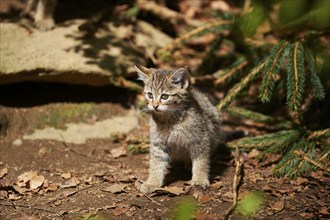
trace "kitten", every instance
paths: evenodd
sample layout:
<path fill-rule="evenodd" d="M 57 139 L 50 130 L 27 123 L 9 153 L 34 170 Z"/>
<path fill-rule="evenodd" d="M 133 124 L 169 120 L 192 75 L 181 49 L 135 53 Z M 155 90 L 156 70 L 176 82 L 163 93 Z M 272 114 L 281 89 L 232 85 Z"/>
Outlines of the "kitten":
<path fill-rule="evenodd" d="M 160 187 L 164 184 L 164 179 L 169 163 L 173 161 L 180 160 L 192 163 L 192 185 L 198 185 L 204 188 L 209 186 L 210 157 L 213 150 L 220 142 L 220 114 L 217 109 L 213 106 L 205 95 L 199 92 L 191 86 L 188 69 L 182 68 L 175 71 L 156 69 L 150 69 L 140 66 L 135 66 L 139 79 L 144 82 L 144 92 L 146 101 L 148 102 L 147 111 L 151 112 L 150 127 L 150 135 L 151 139 L 149 169 L 149 176 L 147 180 L 141 187 L 141 191 L 145 193 L 149 193 Z"/>
<path fill-rule="evenodd" d="M 57 0 L 27 0 L 27 3 L 25 8 L 21 15 L 21 16 L 25 16 L 27 15 L 31 16 L 34 20 L 35 26 L 39 29 L 43 31 L 47 31 L 53 29 L 55 25 L 54 18 L 53 20 L 53 15 L 57 2 Z"/>

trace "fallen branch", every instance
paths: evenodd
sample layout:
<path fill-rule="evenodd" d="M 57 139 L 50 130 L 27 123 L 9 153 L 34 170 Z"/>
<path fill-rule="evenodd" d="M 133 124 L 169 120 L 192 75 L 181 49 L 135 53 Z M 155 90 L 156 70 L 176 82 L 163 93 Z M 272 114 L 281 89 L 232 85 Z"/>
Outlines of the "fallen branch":
<path fill-rule="evenodd" d="M 138 188 L 134 186 L 135 189 L 142 194 L 149 200 L 159 206 L 161 206 L 161 204 L 156 201 L 152 198 L 138 189 Z"/>
<path fill-rule="evenodd" d="M 330 168 L 329 168 L 326 166 L 308 157 L 303 153 L 300 151 L 297 150 L 293 152 L 304 160 L 323 170 L 330 173 Z"/>
<path fill-rule="evenodd" d="M 228 21 L 219 19 L 217 20 L 211 21 L 204 25 L 194 29 L 191 31 L 184 34 L 177 38 L 167 45 L 159 50 L 160 55 L 166 51 L 171 52 L 177 45 L 186 40 L 191 38 L 196 35 L 206 30 L 222 25 L 228 25 L 233 23 L 230 21 Z"/>
<path fill-rule="evenodd" d="M 229 207 L 225 213 L 224 218 L 224 219 L 228 219 L 230 215 L 236 207 L 237 203 L 238 195 L 238 187 L 242 178 L 242 177 L 241 173 L 244 160 L 242 156 L 240 156 L 240 154 L 238 146 L 236 147 L 235 160 L 236 166 L 234 178 L 233 183 L 233 204 Z"/>
<path fill-rule="evenodd" d="M 59 216 L 63 216 L 62 215 L 54 211 L 48 209 L 37 207 L 33 207 L 35 206 L 21 204 L 9 203 L 2 203 L 1 201 L 0 205 L 14 207 L 12 208 L 17 209 L 17 207 L 25 208 L 41 211 L 48 212 Z"/>

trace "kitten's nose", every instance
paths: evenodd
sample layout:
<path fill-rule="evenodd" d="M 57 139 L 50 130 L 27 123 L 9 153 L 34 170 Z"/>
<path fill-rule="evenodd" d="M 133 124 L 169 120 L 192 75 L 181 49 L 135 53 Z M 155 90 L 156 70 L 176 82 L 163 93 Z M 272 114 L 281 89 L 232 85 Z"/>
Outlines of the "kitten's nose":
<path fill-rule="evenodd" d="M 158 105 L 153 105 L 153 107 L 156 111 L 159 106 L 160 105 Z"/>

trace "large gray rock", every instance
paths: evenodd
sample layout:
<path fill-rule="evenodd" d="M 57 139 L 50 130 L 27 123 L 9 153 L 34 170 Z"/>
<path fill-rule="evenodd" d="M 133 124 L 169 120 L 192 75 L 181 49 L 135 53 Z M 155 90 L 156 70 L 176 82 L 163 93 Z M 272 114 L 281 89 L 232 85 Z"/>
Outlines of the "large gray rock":
<path fill-rule="evenodd" d="M 58 82 L 93 85 L 104 85 L 111 84 L 110 78 L 115 76 L 130 77 L 134 72 L 134 64 L 140 64 L 145 65 L 147 57 L 151 55 L 156 49 L 161 47 L 170 42 L 171 38 L 154 28 L 149 24 L 139 21 L 137 24 L 140 33 L 133 33 L 132 25 L 126 26 L 116 26 L 109 22 L 106 28 L 98 29 L 92 36 L 83 34 L 85 33 L 78 28 L 87 21 L 81 20 L 72 20 L 64 24 L 60 24 L 53 30 L 46 32 L 42 32 L 34 29 L 30 29 L 14 23 L 0 23 L 0 85 L 4 84 L 28 81 L 37 81 Z M 127 40 L 127 36 L 133 36 L 133 41 Z M 136 42 L 137 46 L 132 43 Z"/>

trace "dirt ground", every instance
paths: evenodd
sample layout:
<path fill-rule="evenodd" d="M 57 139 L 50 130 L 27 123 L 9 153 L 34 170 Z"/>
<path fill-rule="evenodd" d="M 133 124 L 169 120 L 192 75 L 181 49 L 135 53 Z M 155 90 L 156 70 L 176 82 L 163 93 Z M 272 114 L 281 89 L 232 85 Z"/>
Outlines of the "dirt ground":
<path fill-rule="evenodd" d="M 194 213 L 192 219 L 223 219 L 225 211 L 232 205 L 233 199 L 232 189 L 235 172 L 234 153 L 223 143 L 212 159 L 211 186 L 205 190 L 190 187 L 189 182 L 191 175 L 189 169 L 181 169 L 180 165 L 173 167 L 166 178 L 165 188 L 150 195 L 145 195 L 139 191 L 141 183 L 148 177 L 148 115 L 139 113 L 138 108 L 142 98 L 135 93 L 109 86 L 97 87 L 58 84 L 32 83 L 0 85 L 0 220 L 12 220 L 63 219 L 72 220 L 131 219 L 187 219 L 183 213 Z M 330 219 L 330 176 L 320 171 L 312 172 L 298 179 L 278 178 L 272 175 L 272 170 L 280 155 L 273 155 L 262 161 L 256 159 L 257 151 L 246 152 L 242 150 L 241 154 L 244 158 L 242 178 L 238 193 L 239 205 L 236 211 L 230 215 L 229 219 Z M 98 122 L 117 117 L 126 117 L 130 111 L 134 111 L 138 120 L 138 125 L 128 133 L 116 133 L 101 139 L 88 139 L 84 144 L 75 144 L 62 140 L 36 139 L 25 139 L 24 136 L 33 134 L 37 129 L 54 128 L 66 131 L 68 123 L 94 125 Z M 87 18 L 103 7 L 102 1 L 91 8 L 88 0 L 80 1 L 76 0 L 68 1 L 62 0 L 58 10 L 67 12 L 55 15 L 56 22 L 60 22 L 75 18 Z M 264 132 L 253 125 L 244 125 L 224 113 L 223 130 L 227 132 L 241 131 L 252 136 Z M 23 7 L 22 1 L 0 0 L 2 19 L 17 17 Z M 83 10 L 74 10 L 78 1 Z M 11 12 L 3 15 L 3 11 Z"/>
<path fill-rule="evenodd" d="M 191 176 L 190 170 L 172 169 L 167 177 L 166 188 L 151 195 L 145 195 L 139 191 L 140 184 L 147 178 L 148 164 L 148 154 L 144 153 L 148 142 L 148 115 L 138 114 L 139 126 L 127 134 L 118 134 L 102 139 L 88 139 L 85 144 L 71 144 L 64 141 L 40 140 L 27 140 L 22 137 L 38 129 L 51 126 L 65 130 L 65 124 L 82 122 L 91 124 L 108 118 L 124 115 L 138 103 L 136 94 L 112 87 L 104 87 L 100 88 L 54 84 L 21 84 L 1 87 L 0 114 L 8 119 L 9 124 L 5 135 L 1 136 L 0 156 L 0 219 L 171 219 L 175 217 L 182 201 L 189 201 L 197 206 L 196 219 L 222 219 L 225 211 L 232 205 L 232 187 L 235 170 L 233 155 L 223 144 L 212 160 L 211 187 L 204 191 L 197 188 L 191 189 L 188 182 Z M 295 180 L 273 177 L 271 170 L 278 156 L 262 162 L 253 158 L 252 153 L 241 152 L 245 159 L 242 183 L 239 189 L 239 199 L 256 191 L 262 197 L 252 202 L 259 204 L 254 214 L 244 218 L 244 212 L 235 211 L 229 219 L 329 219 L 329 178 L 319 172 L 311 173 L 304 177 Z M 242 130 L 254 132 L 249 128 L 232 124 L 230 117 L 224 116 L 224 131 Z M 81 108 L 89 104 L 92 108 Z M 107 94 L 119 94 L 111 97 Z M 72 111 L 76 114 L 65 114 Z"/>

